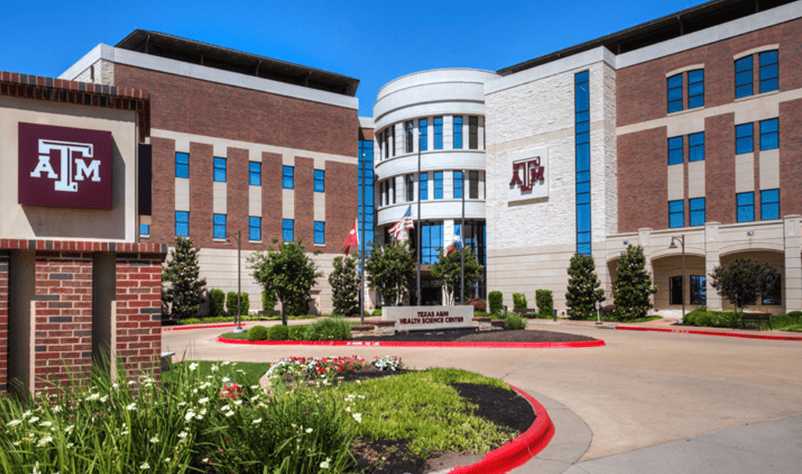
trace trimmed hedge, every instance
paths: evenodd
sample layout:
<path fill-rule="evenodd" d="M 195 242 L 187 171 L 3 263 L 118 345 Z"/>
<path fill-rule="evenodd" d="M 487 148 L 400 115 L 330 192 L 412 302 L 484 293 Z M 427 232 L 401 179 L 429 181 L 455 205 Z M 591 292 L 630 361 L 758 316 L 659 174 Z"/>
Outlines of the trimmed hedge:
<path fill-rule="evenodd" d="M 343 319 L 334 317 L 336 318 L 328 318 L 320 320 L 308 326 L 304 335 L 304 339 L 312 341 L 321 340 L 346 340 L 351 338 L 351 327 L 349 323 Z"/>
<path fill-rule="evenodd" d="M 498 291 L 492 291 L 488 294 L 489 310 L 491 314 L 498 314 L 502 312 L 503 308 L 503 296 L 502 292 Z"/>
<path fill-rule="evenodd" d="M 527 300 L 525 295 L 521 293 L 513 293 L 513 311 L 517 313 L 521 313 L 522 314 L 526 312 L 527 308 Z"/>
<path fill-rule="evenodd" d="M 289 340 L 289 331 L 288 326 L 284 326 L 283 324 L 279 324 L 271 327 L 268 330 L 267 338 L 270 340 Z"/>
<path fill-rule="evenodd" d="M 743 322 L 740 317 L 731 311 L 712 311 L 705 308 L 699 308 L 687 313 L 683 322 L 684 325 L 722 328 L 743 328 Z M 769 321 L 771 329 L 782 330 L 802 323 L 802 312 L 797 311 L 784 314 L 770 315 L 767 321 L 759 323 L 758 329 L 765 330 L 769 329 Z"/>
<path fill-rule="evenodd" d="M 264 326 L 258 325 L 249 329 L 247 334 L 248 340 L 255 341 L 268 340 L 268 329 Z"/>
<path fill-rule="evenodd" d="M 226 314 L 230 316 L 236 316 L 238 312 L 237 292 L 233 291 L 229 291 L 226 296 Z M 240 305 L 241 305 L 239 313 L 241 315 L 245 315 L 249 314 L 249 297 L 248 293 L 244 292 L 240 294 L 241 301 Z"/>
<path fill-rule="evenodd" d="M 225 301 L 226 295 L 221 289 L 214 288 L 209 291 L 209 315 L 217 317 L 226 315 L 225 310 Z"/>
<path fill-rule="evenodd" d="M 526 328 L 526 322 L 523 318 L 519 316 L 514 314 L 510 314 L 505 318 L 504 323 L 504 328 L 508 330 L 522 330 Z"/>
<path fill-rule="evenodd" d="M 535 298 L 538 312 L 541 317 L 553 317 L 553 295 L 551 290 L 543 289 L 537 289 L 535 293 Z"/>

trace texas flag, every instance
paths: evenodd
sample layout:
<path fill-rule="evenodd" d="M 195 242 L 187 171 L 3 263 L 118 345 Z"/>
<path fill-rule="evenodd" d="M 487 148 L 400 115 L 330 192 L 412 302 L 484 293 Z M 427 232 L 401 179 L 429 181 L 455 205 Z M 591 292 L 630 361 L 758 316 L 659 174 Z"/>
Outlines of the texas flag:
<path fill-rule="evenodd" d="M 354 225 L 347 236 L 343 244 L 344 246 L 344 252 L 346 255 L 350 255 L 350 250 L 353 246 L 358 248 L 359 244 L 358 223 L 358 219 L 355 219 Z"/>
<path fill-rule="evenodd" d="M 462 240 L 460 235 L 455 234 L 454 238 L 450 244 L 446 248 L 446 255 L 449 255 L 463 248 Z"/>

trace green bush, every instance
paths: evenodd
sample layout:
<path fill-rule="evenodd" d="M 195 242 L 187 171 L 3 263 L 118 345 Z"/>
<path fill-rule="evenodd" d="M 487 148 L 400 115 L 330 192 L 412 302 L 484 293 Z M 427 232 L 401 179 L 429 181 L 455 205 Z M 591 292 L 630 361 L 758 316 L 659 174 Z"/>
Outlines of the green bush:
<path fill-rule="evenodd" d="M 314 323 L 308 326 L 305 335 L 304 339 L 313 341 L 320 340 L 346 340 L 351 338 L 351 326 L 347 321 L 341 318 L 325 318 Z"/>
<path fill-rule="evenodd" d="M 268 315 L 272 315 L 277 314 L 275 307 L 277 302 L 274 293 L 263 290 L 261 294 L 262 309 L 262 313 Z"/>
<path fill-rule="evenodd" d="M 553 295 L 551 290 L 543 289 L 537 289 L 535 293 L 535 298 L 538 312 L 541 317 L 553 317 Z"/>
<path fill-rule="evenodd" d="M 225 310 L 225 299 L 226 295 L 222 290 L 216 288 L 209 290 L 209 315 L 217 317 L 226 315 Z"/>
<path fill-rule="evenodd" d="M 306 340 L 306 334 L 307 326 L 303 325 L 293 325 L 288 327 L 288 340 Z"/>
<path fill-rule="evenodd" d="M 687 313 L 683 322 L 685 325 L 724 328 L 736 328 L 741 326 L 740 318 L 733 312 L 729 311 L 711 311 L 704 308 L 699 308 Z"/>
<path fill-rule="evenodd" d="M 491 291 L 488 296 L 489 307 L 490 313 L 495 314 L 500 314 L 503 310 L 503 296 L 502 292 L 498 291 Z"/>
<path fill-rule="evenodd" d="M 268 329 L 264 326 L 260 325 L 256 325 L 248 330 L 248 340 L 255 341 L 268 340 Z"/>
<path fill-rule="evenodd" d="M 226 294 L 226 314 L 229 316 L 238 316 L 238 309 L 237 292 L 231 291 Z M 239 315 L 245 315 L 249 314 L 249 297 L 248 293 L 244 292 L 241 295 L 241 302 L 239 303 L 241 306 L 241 310 L 239 311 Z"/>
<path fill-rule="evenodd" d="M 527 301 L 525 295 L 521 293 L 513 293 L 513 309 L 516 313 L 520 313 L 522 314 L 526 312 L 527 306 Z"/>
<path fill-rule="evenodd" d="M 372 312 L 371 313 L 372 316 L 382 316 L 382 309 L 380 308 L 374 308 Z"/>
<path fill-rule="evenodd" d="M 526 323 L 523 318 L 516 314 L 510 314 L 505 318 L 504 323 L 504 328 L 508 330 L 521 330 L 526 328 Z"/>
<path fill-rule="evenodd" d="M 288 326 L 284 326 L 283 324 L 279 324 L 273 326 L 268 329 L 267 340 L 289 340 L 289 331 Z"/>

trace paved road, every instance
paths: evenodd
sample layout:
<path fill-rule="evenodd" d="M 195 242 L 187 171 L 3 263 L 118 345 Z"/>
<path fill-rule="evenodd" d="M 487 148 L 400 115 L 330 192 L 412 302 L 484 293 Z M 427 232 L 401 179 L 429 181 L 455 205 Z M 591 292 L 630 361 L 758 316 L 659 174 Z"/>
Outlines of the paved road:
<path fill-rule="evenodd" d="M 602 337 L 608 347 L 579 349 L 497 349 L 262 347 L 217 344 L 213 339 L 221 330 L 186 331 L 164 334 L 164 347 L 188 358 L 216 360 L 271 361 L 287 355 L 357 354 L 367 356 L 386 354 L 400 355 L 410 367 L 458 367 L 501 378 L 528 391 L 554 400 L 561 409 L 555 411 L 558 439 L 563 439 L 542 453 L 539 460 L 525 467 L 528 472 L 561 472 L 572 463 L 573 472 L 708 472 L 714 467 L 727 467 L 726 472 L 801 472 L 802 390 L 802 343 L 762 341 L 659 333 L 633 333 L 532 321 L 530 326 Z M 741 445 L 750 462 L 720 463 L 716 459 L 736 453 Z"/>

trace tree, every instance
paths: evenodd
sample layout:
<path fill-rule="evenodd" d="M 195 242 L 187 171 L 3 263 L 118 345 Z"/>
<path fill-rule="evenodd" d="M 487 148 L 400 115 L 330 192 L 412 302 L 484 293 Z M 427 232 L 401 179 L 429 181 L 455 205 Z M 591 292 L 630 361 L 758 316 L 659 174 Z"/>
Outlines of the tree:
<path fill-rule="evenodd" d="M 349 256 L 337 256 L 333 262 L 333 270 L 329 275 L 328 280 L 332 289 L 333 309 L 335 314 L 350 316 L 359 313 L 359 302 L 358 298 L 359 286 L 359 281 L 356 269 L 356 260 Z"/>
<path fill-rule="evenodd" d="M 464 287 L 466 291 L 472 287 L 476 282 L 480 280 L 482 273 L 482 267 L 478 262 L 471 248 L 467 247 L 444 255 L 440 255 L 438 262 L 433 265 L 431 271 L 434 278 L 441 281 L 446 295 L 446 305 L 454 304 L 461 282 L 461 256 L 464 252 Z"/>
<path fill-rule="evenodd" d="M 163 297 L 164 306 L 169 309 L 170 315 L 176 318 L 181 318 L 197 315 L 206 284 L 205 279 L 199 278 L 198 250 L 193 245 L 192 241 L 188 238 L 176 238 L 175 248 L 170 251 L 167 264 L 162 273 L 162 281 L 164 286 Z"/>
<path fill-rule="evenodd" d="M 746 305 L 754 303 L 760 295 L 768 293 L 779 282 L 780 274 L 776 270 L 767 264 L 759 262 L 746 258 L 741 258 L 727 264 L 717 266 L 711 275 L 711 284 L 721 296 L 725 297 L 736 307 L 736 314 L 740 315 Z"/>
<path fill-rule="evenodd" d="M 311 258 L 306 254 L 303 245 L 297 242 L 287 242 L 282 244 L 276 244 L 278 248 L 256 253 L 250 257 L 249 262 L 254 279 L 261 285 L 264 291 L 274 295 L 281 306 L 282 324 L 287 325 L 287 313 L 296 314 L 306 311 L 310 297 L 311 290 L 320 274 Z"/>
<path fill-rule="evenodd" d="M 650 298 L 656 291 L 650 276 L 645 267 L 646 262 L 642 247 L 635 245 L 629 245 L 619 260 L 617 274 L 613 288 L 616 313 L 619 319 L 630 320 L 645 317 L 652 306 Z"/>
<path fill-rule="evenodd" d="M 376 247 L 366 262 L 366 269 L 368 273 L 368 283 L 371 289 L 376 290 L 385 305 L 394 306 L 402 303 L 408 294 L 410 286 L 415 276 L 415 261 L 409 248 L 405 242 L 396 242 L 386 245 Z"/>
<path fill-rule="evenodd" d="M 596 274 L 594 262 L 591 256 L 575 254 L 571 259 L 568 271 L 569 279 L 566 294 L 567 313 L 570 319 L 590 319 L 594 313 L 597 304 L 605 299 L 603 290 Z"/>

